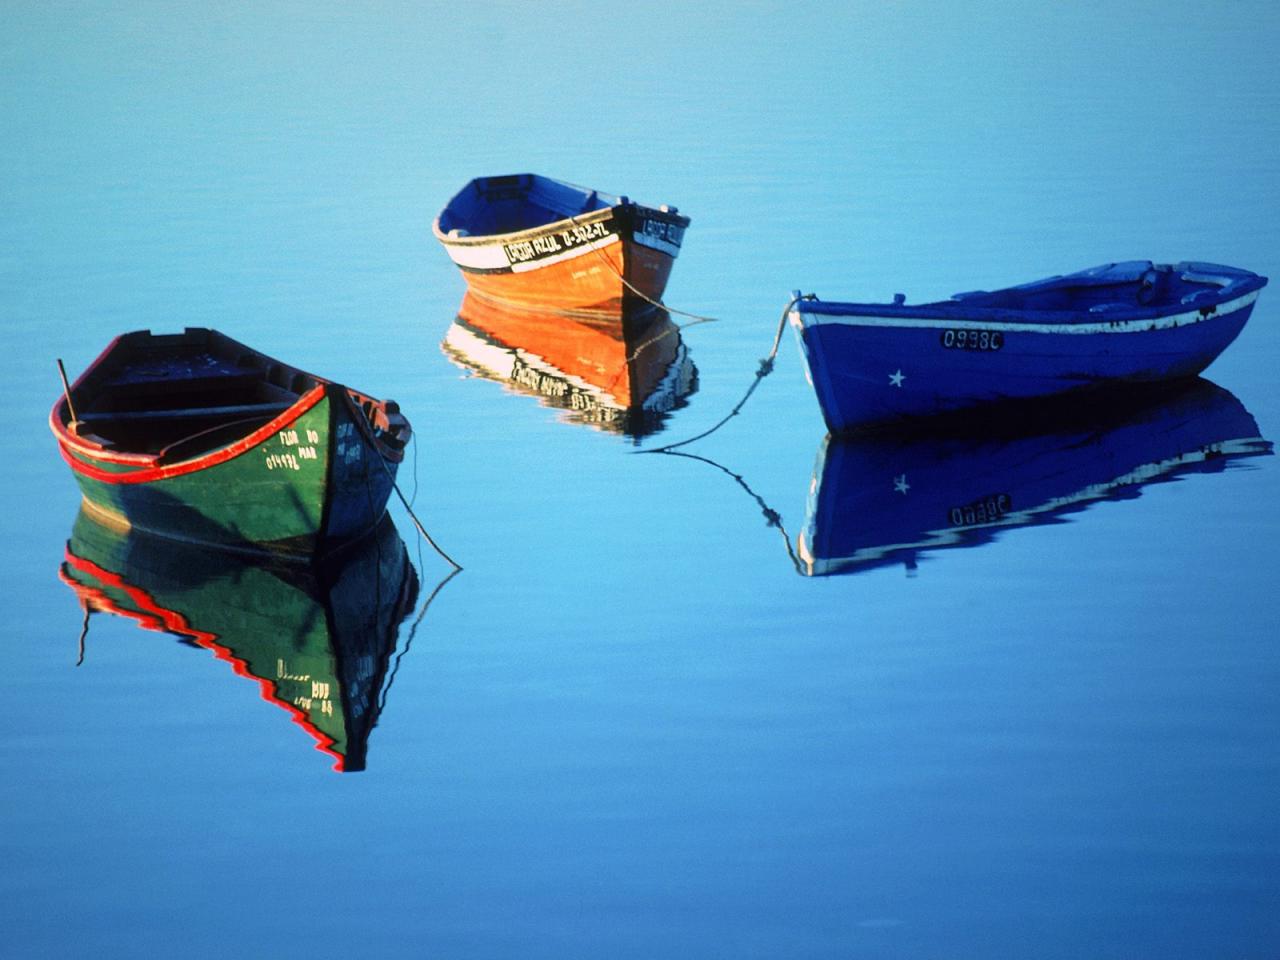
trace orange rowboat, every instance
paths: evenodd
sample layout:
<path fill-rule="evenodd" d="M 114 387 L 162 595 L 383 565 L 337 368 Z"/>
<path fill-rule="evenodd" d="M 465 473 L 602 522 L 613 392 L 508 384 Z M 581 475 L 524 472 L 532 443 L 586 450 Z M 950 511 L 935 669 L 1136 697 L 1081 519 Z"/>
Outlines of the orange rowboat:
<path fill-rule="evenodd" d="M 594 309 L 614 313 L 632 304 L 660 302 L 690 219 L 670 206 L 650 208 L 616 196 L 531 174 L 472 179 L 447 205 L 433 223 L 434 234 L 463 273 L 469 291 L 477 297 L 518 308 L 566 310 Z"/>

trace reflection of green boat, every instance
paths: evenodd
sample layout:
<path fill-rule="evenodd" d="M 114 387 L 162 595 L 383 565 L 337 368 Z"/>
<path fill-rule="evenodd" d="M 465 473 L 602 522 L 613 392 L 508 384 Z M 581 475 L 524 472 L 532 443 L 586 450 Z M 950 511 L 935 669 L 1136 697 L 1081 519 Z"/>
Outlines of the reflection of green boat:
<path fill-rule="evenodd" d="M 375 534 L 311 567 L 288 564 L 269 565 L 232 554 L 104 526 L 82 509 L 74 525 L 59 576 L 77 593 L 87 613 L 105 611 L 137 621 L 144 628 L 166 632 L 211 651 L 241 675 L 258 681 L 264 699 L 280 706 L 317 741 L 317 748 L 335 756 L 339 772 L 364 769 L 367 739 L 379 715 L 389 661 L 396 648 L 398 628 L 417 602 L 418 578 L 391 520 L 385 518 Z"/>

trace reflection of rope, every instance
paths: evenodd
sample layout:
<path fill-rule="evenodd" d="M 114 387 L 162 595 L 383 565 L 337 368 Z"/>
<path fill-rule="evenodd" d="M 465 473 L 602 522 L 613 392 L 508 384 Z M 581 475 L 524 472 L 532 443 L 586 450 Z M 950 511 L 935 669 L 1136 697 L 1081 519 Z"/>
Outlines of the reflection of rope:
<path fill-rule="evenodd" d="M 625 363 L 632 363 L 637 359 L 642 351 L 664 338 L 673 334 L 678 335 L 683 329 L 704 322 L 714 322 L 714 317 L 706 320 L 700 320 L 686 324 L 674 324 L 669 328 L 665 329 L 637 345 L 627 356 Z M 659 307 L 665 311 L 669 312 L 667 307 Z"/>
<path fill-rule="evenodd" d="M 765 376 L 772 372 L 774 363 L 788 316 L 793 307 L 800 301 L 817 299 L 815 294 L 796 295 L 790 300 L 782 313 L 770 352 L 767 357 L 761 359 L 754 380 L 742 398 L 728 414 L 711 428 L 695 436 L 679 442 L 651 449 L 637 452 L 644 453 L 664 453 L 689 444 L 706 437 L 713 433 L 739 413 Z"/>
<path fill-rule="evenodd" d="M 395 659 L 379 700 L 378 711 L 380 715 L 385 706 L 387 696 L 395 679 L 402 660 L 409 650 L 418 629 L 430 605 L 448 582 L 462 570 L 455 565 L 455 569 L 445 576 L 426 599 L 419 614 L 411 628 L 404 647 Z"/>
<path fill-rule="evenodd" d="M 667 448 L 658 450 L 646 451 L 693 459 L 711 465 L 733 479 L 759 506 L 768 526 L 777 528 L 780 532 L 790 558 L 797 571 L 803 574 L 803 568 L 793 548 L 790 536 L 783 525 L 781 515 L 770 507 L 746 482 L 742 476 L 733 472 L 721 464 L 708 458 L 689 453 L 673 451 Z"/>
<path fill-rule="evenodd" d="M 81 632 L 78 639 L 78 658 L 76 662 L 77 667 L 83 664 L 85 657 L 85 645 L 92 609 L 91 605 L 87 602 L 84 603 L 84 615 Z"/>

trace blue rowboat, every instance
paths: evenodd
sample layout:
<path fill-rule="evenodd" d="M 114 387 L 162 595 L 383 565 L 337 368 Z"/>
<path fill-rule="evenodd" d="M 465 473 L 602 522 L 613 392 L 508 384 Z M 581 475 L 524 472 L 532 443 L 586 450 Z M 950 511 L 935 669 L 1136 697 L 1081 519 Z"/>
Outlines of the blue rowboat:
<path fill-rule="evenodd" d="M 890 304 L 846 303 L 797 298 L 790 313 L 826 423 L 837 434 L 879 422 L 959 411 L 990 402 L 1036 398 L 1116 382 L 1154 382 L 1193 377 L 1210 364 L 1240 333 L 1267 278 L 1245 270 L 1208 263 L 1153 264 L 1147 260 L 1111 264 L 1001 290 L 957 294 L 947 301 L 909 306 L 899 293 Z"/>
<path fill-rule="evenodd" d="M 1102 390 L 1082 401 L 1061 398 L 1024 403 L 979 429 L 923 432 L 901 431 L 825 438 L 815 464 L 805 522 L 796 550 L 800 571 L 809 576 L 849 574 L 901 563 L 913 571 L 918 557 L 940 550 L 984 545 L 1012 528 L 1054 522 L 1103 501 L 1137 497 L 1145 485 L 1197 472 L 1214 473 L 1236 458 L 1270 454 L 1273 445 L 1262 437 L 1255 419 L 1233 395 L 1205 379 L 1182 386 Z"/>

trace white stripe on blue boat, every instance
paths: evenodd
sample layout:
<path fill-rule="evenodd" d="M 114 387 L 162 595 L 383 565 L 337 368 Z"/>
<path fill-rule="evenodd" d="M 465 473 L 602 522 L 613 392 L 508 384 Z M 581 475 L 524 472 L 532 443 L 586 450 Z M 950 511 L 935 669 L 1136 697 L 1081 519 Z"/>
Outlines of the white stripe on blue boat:
<path fill-rule="evenodd" d="M 1091 323 L 1046 323 L 949 318 L 926 318 L 903 316 L 808 313 L 799 305 L 790 314 L 791 322 L 799 328 L 804 326 L 839 325 L 853 326 L 953 330 L 967 329 L 1008 332 L 1073 335 L 1089 335 L 1105 333 L 1135 333 L 1175 328 L 1229 315 L 1250 305 L 1257 299 L 1260 291 L 1254 291 L 1218 305 L 1207 315 L 1201 313 L 1199 308 L 1175 314 Z"/>

